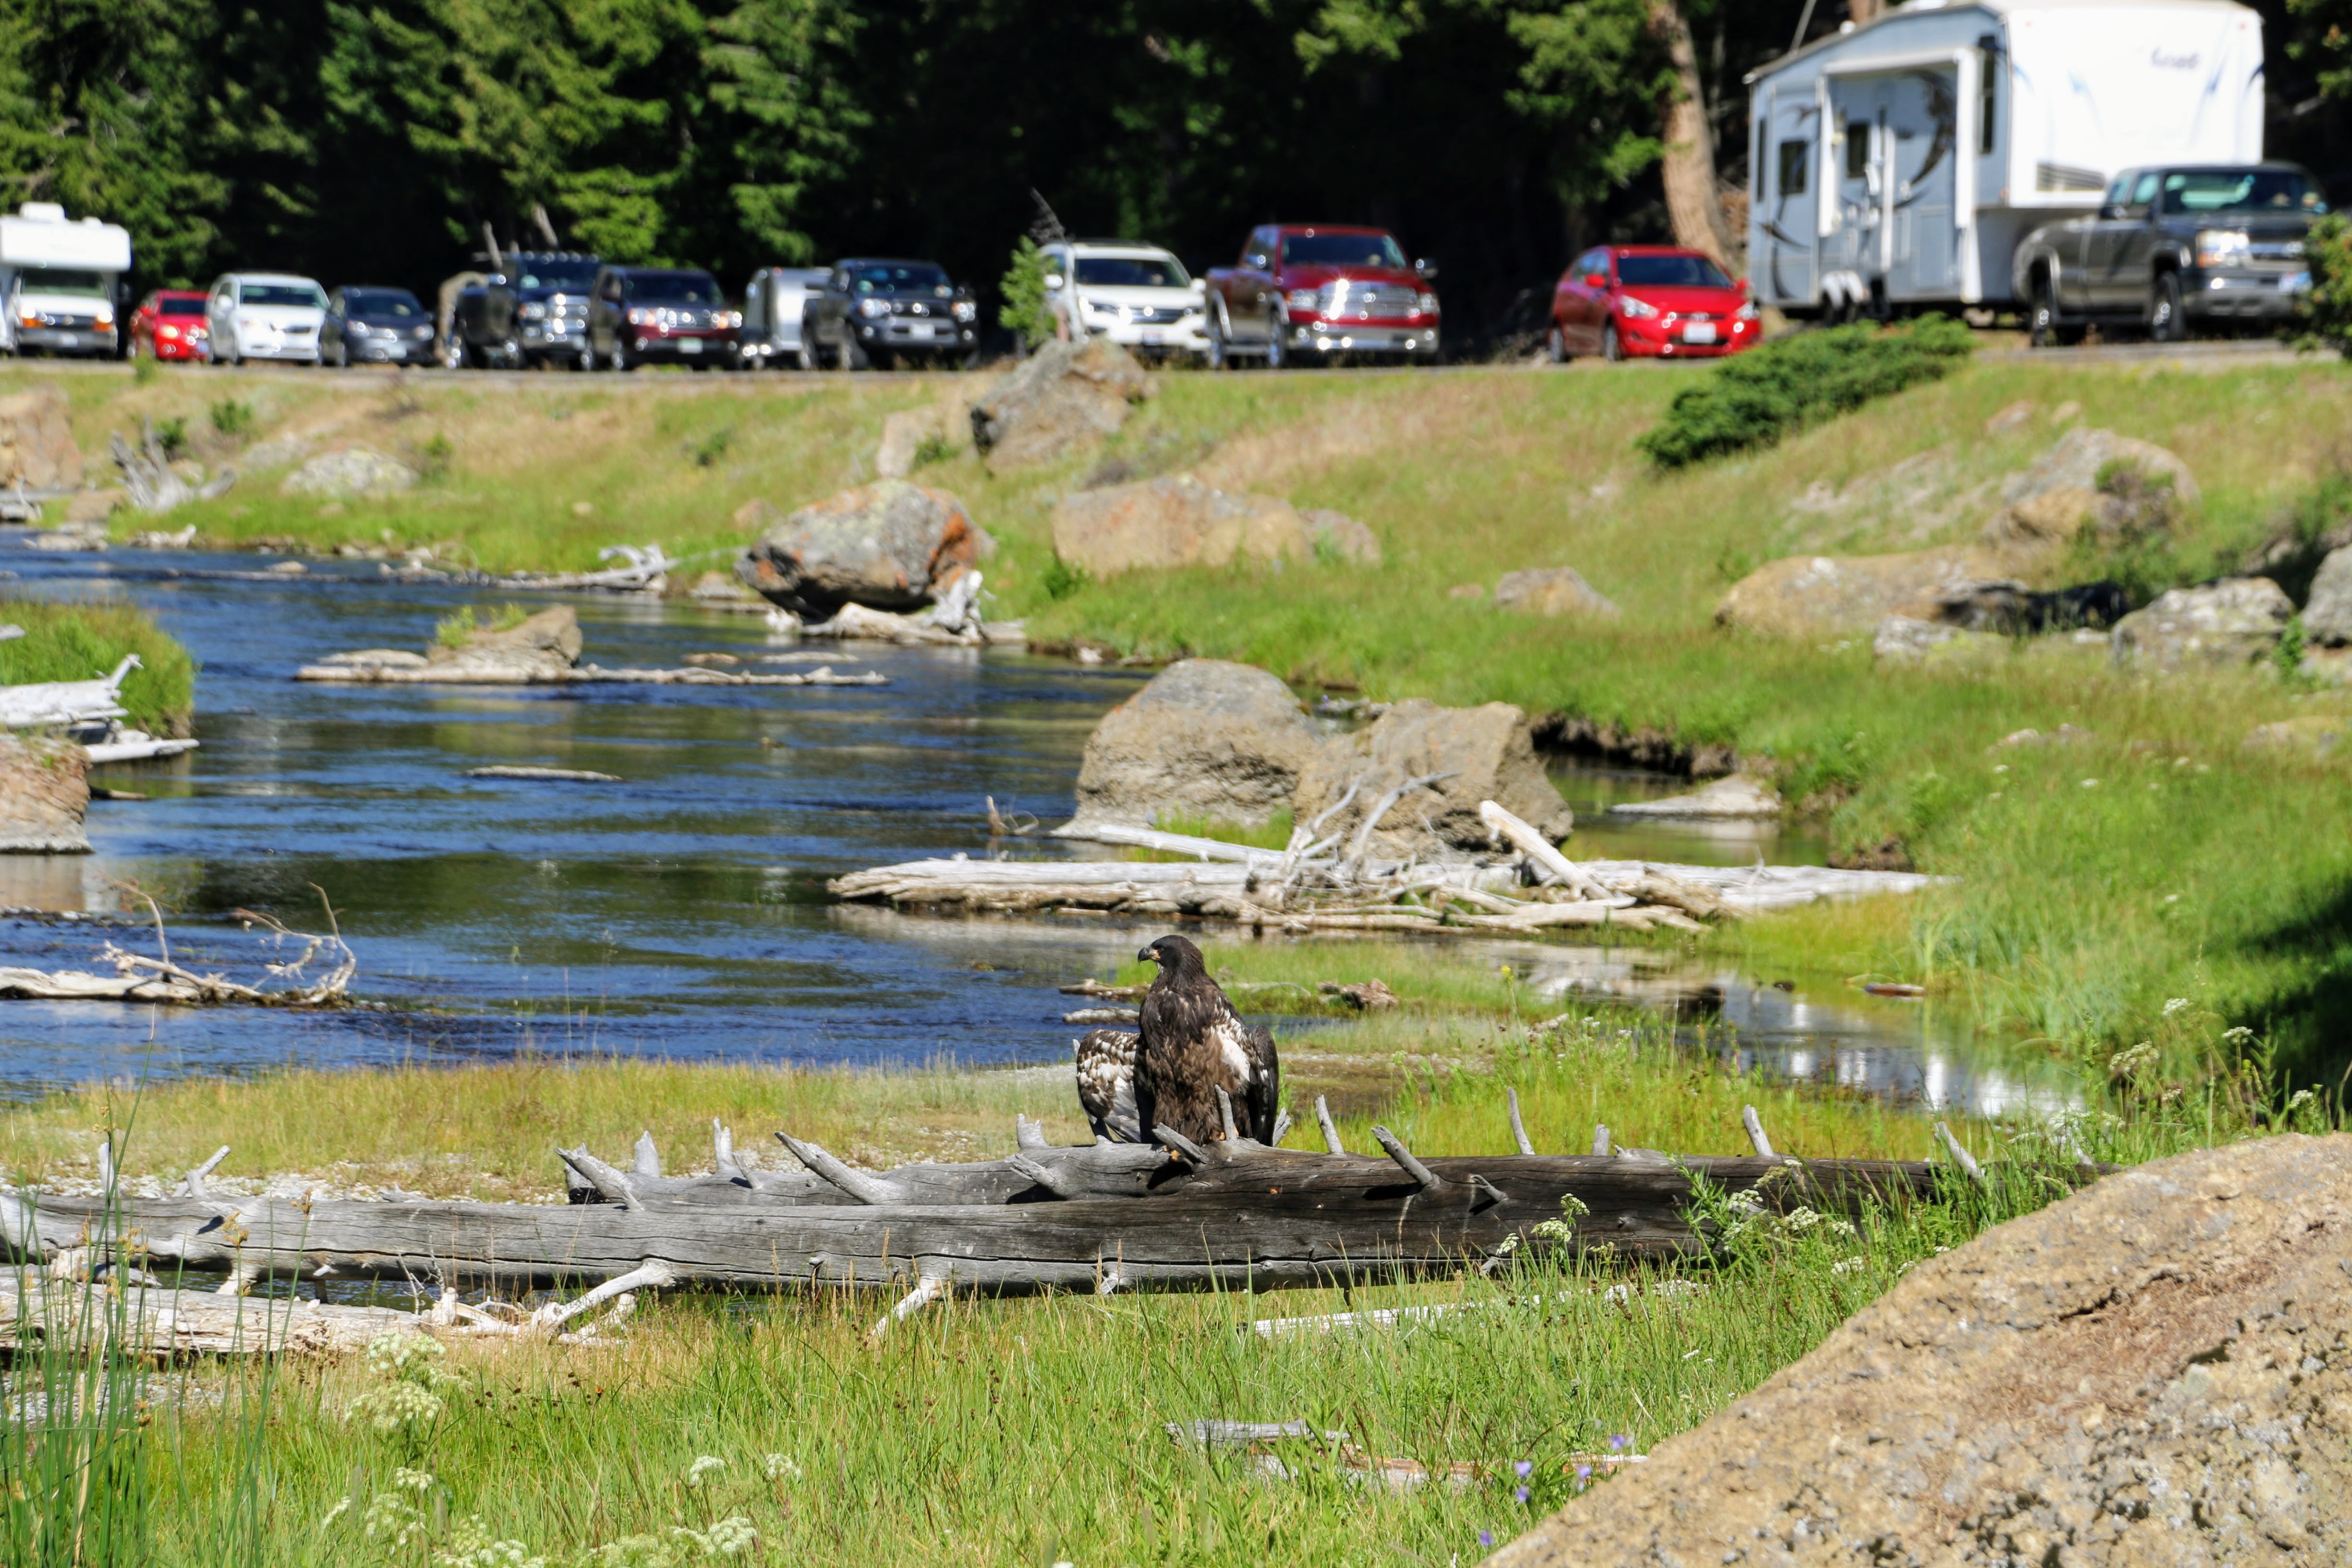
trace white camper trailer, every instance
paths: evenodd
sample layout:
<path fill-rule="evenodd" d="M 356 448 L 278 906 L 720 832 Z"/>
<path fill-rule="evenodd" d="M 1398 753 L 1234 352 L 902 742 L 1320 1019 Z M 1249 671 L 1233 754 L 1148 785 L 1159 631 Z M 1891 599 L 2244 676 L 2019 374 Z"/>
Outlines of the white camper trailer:
<path fill-rule="evenodd" d="M 5 302 L 5 319 L 0 319 L 0 352 L 18 353 L 29 351 L 111 357 L 118 343 L 118 301 L 121 279 L 131 267 L 131 239 L 125 228 L 89 217 L 69 223 L 61 205 L 26 201 L 15 215 L 0 216 L 0 302 Z"/>
<path fill-rule="evenodd" d="M 2262 157 L 2264 75 L 2258 15 L 2227 0 L 1916 0 L 1866 25 L 1823 37 L 1752 73 L 1748 268 L 1757 300 L 1792 314 L 1836 316 L 1926 307 L 1957 308 L 2012 303 L 2011 252 L 2032 227 L 2095 206 L 2108 177 L 2126 166 L 2170 162 L 2250 163 Z"/>

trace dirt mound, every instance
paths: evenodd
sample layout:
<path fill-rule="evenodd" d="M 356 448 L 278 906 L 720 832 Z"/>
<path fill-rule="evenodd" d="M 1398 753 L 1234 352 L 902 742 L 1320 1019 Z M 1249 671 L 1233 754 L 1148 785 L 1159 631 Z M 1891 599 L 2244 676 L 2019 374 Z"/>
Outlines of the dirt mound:
<path fill-rule="evenodd" d="M 1662 1444 L 1639 1469 L 1595 1489 L 1488 1560 L 1501 1567 L 1771 1563 L 2082 1565 L 2294 1564 L 2352 1562 L 2352 1137 L 2283 1136 L 2179 1156 L 2126 1172 L 1929 1261 L 1807 1356 L 1696 1430 Z"/>

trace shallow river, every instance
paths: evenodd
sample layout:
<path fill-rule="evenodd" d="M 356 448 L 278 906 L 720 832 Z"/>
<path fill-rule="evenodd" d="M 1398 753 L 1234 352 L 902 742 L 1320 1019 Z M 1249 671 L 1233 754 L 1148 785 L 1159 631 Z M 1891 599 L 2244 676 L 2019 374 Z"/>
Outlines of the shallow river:
<path fill-rule="evenodd" d="M 510 595 L 381 582 L 372 563 L 320 564 L 289 583 L 171 578 L 172 571 L 253 571 L 254 556 L 41 554 L 0 529 L 0 561 L 21 592 L 64 597 L 123 596 L 149 608 L 200 660 L 196 752 L 164 763 L 100 769 L 95 781 L 152 798 L 92 804 L 90 858 L 0 857 L 0 905 L 114 916 L 146 910 L 127 887 L 157 896 L 177 956 L 250 961 L 259 941 L 226 917 L 248 906 L 316 931 L 321 889 L 362 963 L 355 992 L 389 1006 L 330 1015 L 15 1003 L 0 1010 L 0 1096 L 100 1078 L 245 1072 L 291 1062 L 328 1065 L 494 1058 L 523 1051 L 646 1054 L 815 1063 L 1038 1063 L 1067 1058 L 1060 984 L 1132 955 L 1141 930 L 1099 920 L 940 920 L 827 903 L 822 882 L 847 869 L 929 854 L 984 851 L 983 796 L 1053 823 L 1066 815 L 1086 734 L 1142 677 L 1001 650 L 823 648 L 826 662 L 887 674 L 883 688 L 350 688 L 293 683 L 298 664 L 346 647 L 423 647 L 447 612 Z M 1927 1011 L 1807 1000 L 1740 977 L 1709 975 L 1747 1049 L 1783 1071 L 1936 1103 L 2005 1103 L 2025 1090 L 2018 1073 L 1993 1069 Z M 695 651 L 774 652 L 758 617 L 586 596 L 576 601 L 591 661 L 669 668 Z M 1708 861 L 1819 860 L 1817 843 L 1657 826 L 1615 830 L 1596 822 L 1576 840 L 1581 852 Z M 152 952 L 152 929 L 17 916 L 0 921 L 0 963 L 92 966 L 105 941 Z M 1531 946 L 1525 953 L 1471 948 L 1555 994 L 1631 978 L 1624 951 Z M 1578 811 L 1674 786 L 1641 774 L 1566 769 L 1559 782 Z M 466 770 L 491 763 L 539 764 L 619 774 L 616 785 L 472 779 Z"/>

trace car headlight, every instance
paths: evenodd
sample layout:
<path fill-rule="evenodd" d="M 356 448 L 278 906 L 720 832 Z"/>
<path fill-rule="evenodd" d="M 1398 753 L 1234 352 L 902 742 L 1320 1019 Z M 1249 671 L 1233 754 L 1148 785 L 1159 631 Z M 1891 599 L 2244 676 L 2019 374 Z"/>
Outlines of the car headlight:
<path fill-rule="evenodd" d="M 433 334 L 433 329 L 427 325 L 420 325 L 413 329 L 413 336 L 419 341 L 429 339 Z"/>
<path fill-rule="evenodd" d="M 636 327 L 654 324 L 656 313 L 652 310 L 643 308 L 632 308 L 626 313 L 626 319 L 629 324 Z"/>
<path fill-rule="evenodd" d="M 100 328 L 110 328 L 114 323 L 113 312 L 110 307 L 100 306 L 97 310 L 95 316 L 95 325 Z"/>
<path fill-rule="evenodd" d="M 1760 313 L 1754 300 L 1748 300 L 1743 302 L 1735 313 L 1736 320 L 1746 321 L 1754 321 L 1760 319 Z"/>
<path fill-rule="evenodd" d="M 971 300 L 956 300 L 951 307 L 951 315 L 958 322 L 970 322 L 975 321 L 977 316 L 977 303 Z"/>
<path fill-rule="evenodd" d="M 717 313 L 714 318 L 714 324 L 728 329 L 740 329 L 742 323 L 742 317 L 740 311 L 730 310 Z"/>
<path fill-rule="evenodd" d="M 1286 298 L 1286 307 L 1296 310 L 1312 310 L 1318 309 L 1319 298 L 1318 290 L 1309 289 L 1297 289 L 1289 292 Z"/>
<path fill-rule="evenodd" d="M 1660 313 L 1657 307 L 1641 300 L 1629 296 L 1622 296 L 1619 300 L 1619 312 L 1625 316 L 1637 319 L 1654 318 Z"/>
<path fill-rule="evenodd" d="M 2245 265 L 2249 259 L 2249 235 L 2243 230 L 2200 230 L 2194 238 L 2197 265 L 2207 268 Z"/>
<path fill-rule="evenodd" d="M 858 302 L 858 314 L 870 319 L 889 315 L 891 308 L 887 300 L 867 297 Z"/>
<path fill-rule="evenodd" d="M 547 306 L 541 302 L 529 302 L 521 305 L 518 312 L 520 318 L 528 321 L 543 321 L 548 313 Z"/>
<path fill-rule="evenodd" d="M 1435 314 L 1439 312 L 1440 307 L 1439 298 L 1435 293 L 1424 291 L 1418 294 L 1416 301 L 1417 309 L 1423 314 Z"/>

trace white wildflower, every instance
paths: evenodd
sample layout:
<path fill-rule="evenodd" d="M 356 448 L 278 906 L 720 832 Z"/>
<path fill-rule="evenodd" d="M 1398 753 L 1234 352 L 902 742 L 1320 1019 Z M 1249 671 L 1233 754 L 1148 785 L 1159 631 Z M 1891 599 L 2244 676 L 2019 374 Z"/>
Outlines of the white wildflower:
<path fill-rule="evenodd" d="M 2253 1032 L 2250 1027 L 2240 1026 L 2224 1031 L 2222 1037 L 2224 1041 L 2234 1044 L 2243 1044 L 2252 1037 Z"/>
<path fill-rule="evenodd" d="M 1759 1193 L 1751 1186 L 1733 1194 L 1728 1200 L 1728 1206 L 1737 1213 L 1750 1217 L 1762 1214 L 1765 1208 L 1764 1202 Z"/>
<path fill-rule="evenodd" d="M 368 1420 L 380 1434 L 391 1435 L 408 1426 L 425 1426 L 437 1419 L 446 1411 L 446 1402 L 437 1394 L 413 1382 L 392 1382 L 362 1393 L 352 1401 L 348 1412 L 352 1417 Z"/>
<path fill-rule="evenodd" d="M 1855 1226 L 1845 1219 L 1832 1218 L 1826 1221 L 1826 1229 L 1832 1235 L 1849 1239 L 1855 1237 L 1858 1234 Z"/>
<path fill-rule="evenodd" d="M 1588 1205 L 1572 1194 L 1563 1194 L 1559 1205 L 1562 1217 L 1571 1223 L 1577 1219 L 1590 1215 L 1591 1211 Z"/>
<path fill-rule="evenodd" d="M 2143 1040 L 2112 1057 L 2109 1065 L 2110 1077 L 2129 1077 L 2155 1065 L 2160 1055 L 2151 1041 Z"/>
<path fill-rule="evenodd" d="M 708 1554 L 719 1557 L 733 1557 L 750 1551 L 758 1540 L 758 1534 L 748 1516 L 735 1515 L 713 1522 L 708 1532 L 705 1549 Z"/>
<path fill-rule="evenodd" d="M 1834 1275 L 1843 1276 L 1859 1273 L 1867 1268 L 1867 1259 L 1861 1258 L 1851 1258 L 1832 1264 L 1831 1271 Z"/>
<path fill-rule="evenodd" d="M 318 1530 L 323 1531 L 334 1524 L 340 1517 L 352 1507 L 352 1500 L 348 1494 L 338 1500 L 319 1521 Z"/>
<path fill-rule="evenodd" d="M 362 1519 L 369 1540 L 390 1539 L 397 1551 L 404 1552 L 425 1536 L 428 1526 L 425 1512 L 416 1502 L 396 1490 L 385 1490 L 372 1498 Z"/>
<path fill-rule="evenodd" d="M 2184 997 L 2174 997 L 2167 1000 L 2163 1006 L 2162 1016 L 2168 1018 L 2190 1005 L 2190 999 Z"/>
<path fill-rule="evenodd" d="M 771 1480 L 802 1479 L 803 1473 L 800 1466 L 789 1456 L 779 1453 L 768 1453 L 763 1459 L 763 1468 L 766 1478 Z"/>
<path fill-rule="evenodd" d="M 604 1544 L 589 1552 L 587 1562 L 598 1568 L 675 1568 L 678 1558 L 667 1543 L 652 1535 L 627 1536 Z"/>
<path fill-rule="evenodd" d="M 1783 1228 L 1791 1233 L 1801 1234 L 1811 1229 L 1822 1222 L 1822 1216 L 1816 1211 L 1807 1206 L 1800 1206 L 1783 1216 L 1780 1223 Z"/>
<path fill-rule="evenodd" d="M 394 1481 L 395 1488 L 414 1490 L 422 1493 L 429 1492 L 436 1484 L 436 1479 L 431 1473 L 401 1466 L 395 1468 Z"/>
<path fill-rule="evenodd" d="M 1528 1233 L 1536 1239 L 1557 1242 L 1566 1242 L 1573 1239 L 1573 1231 L 1570 1226 L 1559 1220 L 1549 1220 L 1536 1224 Z"/>
<path fill-rule="evenodd" d="M 685 1473 L 685 1484 L 689 1488 L 699 1488 L 705 1485 L 713 1475 L 726 1468 L 726 1460 L 717 1457 L 706 1455 L 696 1457 Z"/>

